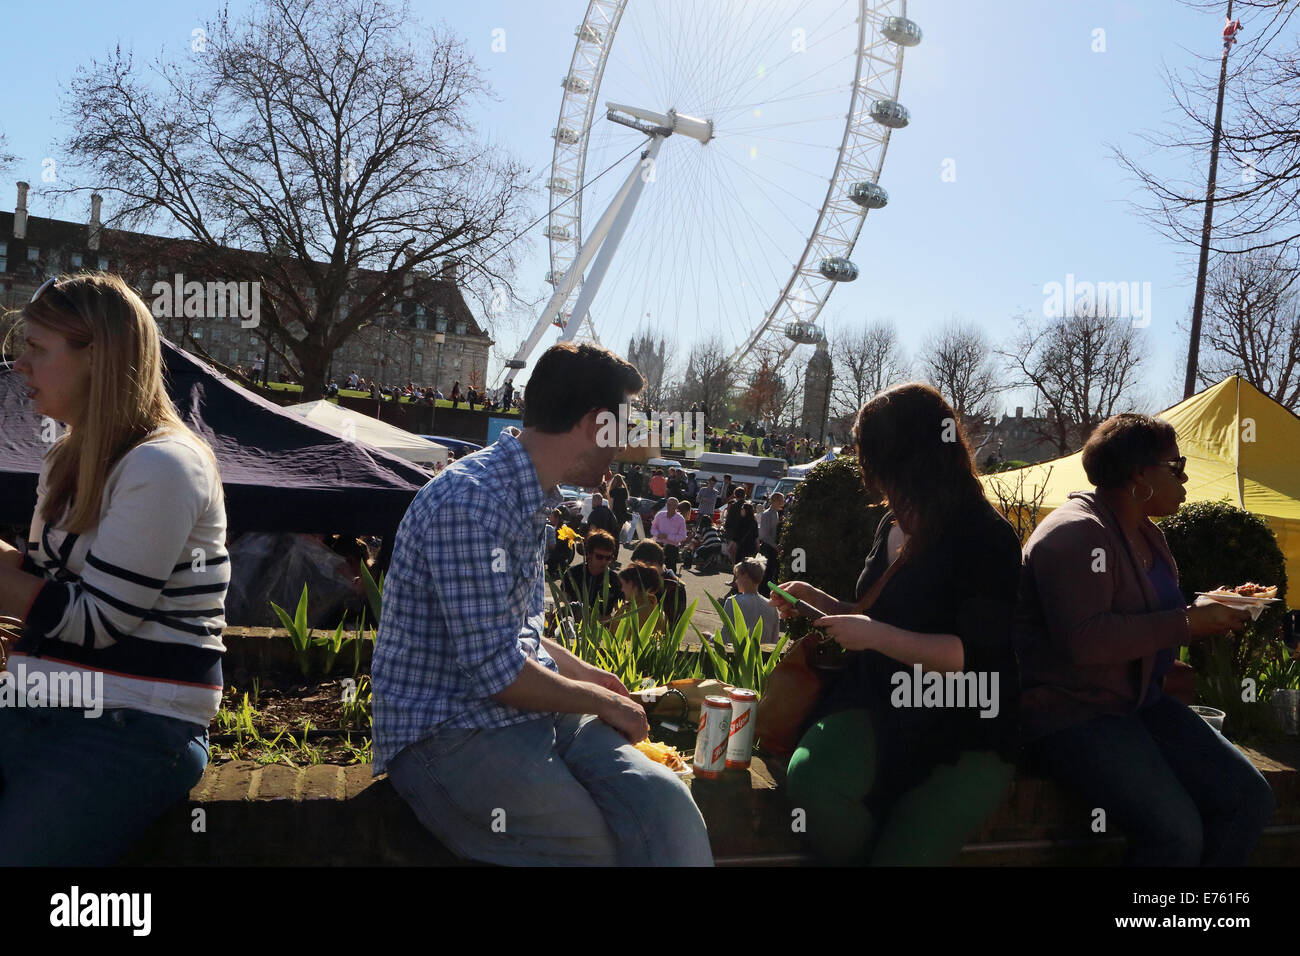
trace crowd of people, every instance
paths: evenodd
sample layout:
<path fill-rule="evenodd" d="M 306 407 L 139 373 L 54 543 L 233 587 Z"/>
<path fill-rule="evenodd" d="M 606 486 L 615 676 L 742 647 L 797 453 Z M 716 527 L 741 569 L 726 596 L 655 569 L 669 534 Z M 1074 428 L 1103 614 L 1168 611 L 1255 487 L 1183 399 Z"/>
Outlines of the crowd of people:
<path fill-rule="evenodd" d="M 762 456 L 783 458 L 790 465 L 805 464 L 825 456 L 830 447 L 828 443 L 814 440 L 808 433 L 800 437 L 792 433 L 782 433 L 775 430 L 762 431 L 751 419 L 740 425 L 731 419 L 722 434 L 710 434 L 705 441 L 706 448 L 710 451 L 726 453 L 744 453 Z"/>
<path fill-rule="evenodd" d="M 804 710 L 774 674 L 762 702 L 790 706 L 763 746 L 789 756 L 785 788 L 822 860 L 844 864 L 947 864 L 1004 798 L 1022 752 L 1122 828 L 1133 864 L 1246 864 L 1275 805 L 1270 786 L 1248 758 L 1174 695 L 1178 647 L 1243 630 L 1250 612 L 1215 603 L 1187 607 L 1172 554 L 1153 518 L 1174 513 L 1186 496 L 1186 459 L 1168 422 L 1121 413 L 1098 425 L 1081 453 L 1091 490 L 1076 492 L 1039 525 L 1025 547 L 986 498 L 952 408 L 933 387 L 907 383 L 879 393 L 858 411 L 853 434 L 865 497 L 887 505 L 851 594 L 833 595 L 802 579 L 779 586 L 816 610 L 815 632 L 790 650 L 788 673 L 818 647 L 842 648 L 836 667 L 824 669 Z M 546 635 L 544 564 L 552 564 L 568 597 L 600 614 L 674 615 L 684 599 L 674 568 L 693 533 L 696 562 L 720 548 L 737 576 L 732 606 L 765 626 L 797 612 L 787 599 L 758 591 L 777 565 L 782 504 L 776 495 L 759 516 L 741 483 L 695 485 L 679 470 L 641 476 L 664 500 L 626 566 L 614 569 L 633 487 L 609 481 L 587 524 L 581 565 L 547 561 L 546 542 L 574 543 L 557 513 L 561 485 L 600 486 L 618 450 L 598 441 L 597 419 L 645 388 L 637 368 L 600 346 L 558 343 L 533 366 L 521 426 L 446 469 L 416 494 L 394 539 L 372 667 L 374 764 L 424 825 L 458 856 L 497 864 L 712 865 L 707 827 L 687 785 L 634 746 L 649 734 L 648 714 L 617 678 Z M 0 541 L 0 613 L 22 626 L 9 661 L 29 673 L 102 678 L 102 720 L 74 707 L 0 707 L 0 864 L 109 864 L 200 779 L 208 760 L 208 727 L 221 703 L 224 605 L 230 581 L 224 490 L 212 449 L 180 419 L 164 387 L 157 325 L 140 296 L 114 275 L 51 279 L 23 310 L 25 345 L 15 364 L 36 412 L 71 426 L 45 455 L 25 551 Z"/>

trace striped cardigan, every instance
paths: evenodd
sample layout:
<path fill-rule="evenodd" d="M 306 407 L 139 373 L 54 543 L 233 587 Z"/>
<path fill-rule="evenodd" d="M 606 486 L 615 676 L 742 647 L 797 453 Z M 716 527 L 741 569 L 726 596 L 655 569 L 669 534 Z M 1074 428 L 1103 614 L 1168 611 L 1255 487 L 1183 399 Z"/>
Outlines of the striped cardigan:
<path fill-rule="evenodd" d="M 48 526 L 40 515 L 46 494 L 48 458 L 40 473 L 37 502 L 22 569 L 46 579 L 28 612 L 22 637 L 13 650 L 11 665 L 22 662 L 28 673 L 98 672 L 103 675 L 103 708 L 131 708 L 207 726 L 221 705 L 224 599 L 230 580 L 229 557 L 225 547 L 226 517 L 220 480 L 209 459 L 190 435 L 158 432 L 126 453 L 108 473 L 98 525 L 81 535 Z"/>

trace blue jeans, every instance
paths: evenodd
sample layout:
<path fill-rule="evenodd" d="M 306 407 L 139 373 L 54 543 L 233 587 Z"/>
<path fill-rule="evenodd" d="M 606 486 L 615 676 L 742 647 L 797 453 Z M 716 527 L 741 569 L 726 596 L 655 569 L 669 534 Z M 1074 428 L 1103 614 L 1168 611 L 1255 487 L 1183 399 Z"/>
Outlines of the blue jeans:
<path fill-rule="evenodd" d="M 425 826 L 451 850 L 464 857 L 505 865 L 575 865 L 712 866 L 712 856 L 705 824 L 687 786 L 670 771 L 641 754 L 618 733 L 592 715 L 551 714 L 500 729 L 446 730 L 403 749 L 388 765 L 389 780 Z"/>
<path fill-rule="evenodd" d="M 1052 734 L 1036 742 L 1035 751 L 1044 768 L 1121 826 L 1128 839 L 1130 866 L 1245 866 L 1274 807 L 1273 793 L 1262 775 L 1234 745 L 1181 702 L 1166 697 L 1130 716 L 1102 716 Z"/>
<path fill-rule="evenodd" d="M 106 709 L 98 718 L 86 718 L 79 709 L 0 708 L 0 865 L 110 865 L 117 861 L 150 824 L 189 792 L 202 776 L 208 759 L 206 727 L 131 709 Z"/>

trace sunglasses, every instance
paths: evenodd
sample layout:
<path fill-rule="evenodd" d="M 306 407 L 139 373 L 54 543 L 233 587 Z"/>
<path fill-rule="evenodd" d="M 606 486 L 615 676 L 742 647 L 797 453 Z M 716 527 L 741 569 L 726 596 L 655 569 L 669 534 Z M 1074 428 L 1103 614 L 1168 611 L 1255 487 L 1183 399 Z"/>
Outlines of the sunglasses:
<path fill-rule="evenodd" d="M 58 281 L 58 276 L 51 276 L 44 281 L 33 294 L 28 304 L 34 303 L 50 288 Z"/>
<path fill-rule="evenodd" d="M 1155 463 L 1168 466 L 1174 477 L 1181 478 L 1186 477 L 1185 467 L 1187 460 L 1187 456 L 1181 456 L 1176 459 L 1159 461 Z"/>

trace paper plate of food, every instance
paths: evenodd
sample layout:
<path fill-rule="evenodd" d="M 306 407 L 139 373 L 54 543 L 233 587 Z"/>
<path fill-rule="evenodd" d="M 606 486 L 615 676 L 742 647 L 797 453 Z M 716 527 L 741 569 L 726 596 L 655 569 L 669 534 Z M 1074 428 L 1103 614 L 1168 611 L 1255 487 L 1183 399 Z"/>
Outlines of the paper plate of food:
<path fill-rule="evenodd" d="M 663 764 L 680 777 L 685 777 L 692 773 L 690 765 L 679 753 L 676 748 L 668 745 L 651 741 L 647 739 L 635 744 L 635 748 L 654 761 Z"/>
<path fill-rule="evenodd" d="M 1212 602 L 1250 611 L 1253 619 L 1257 619 L 1264 609 L 1272 603 L 1278 603 L 1277 586 L 1265 586 L 1250 582 L 1233 588 L 1223 586 L 1208 592 L 1196 592 L 1198 596 L 1196 603 L 1199 607 Z"/>

